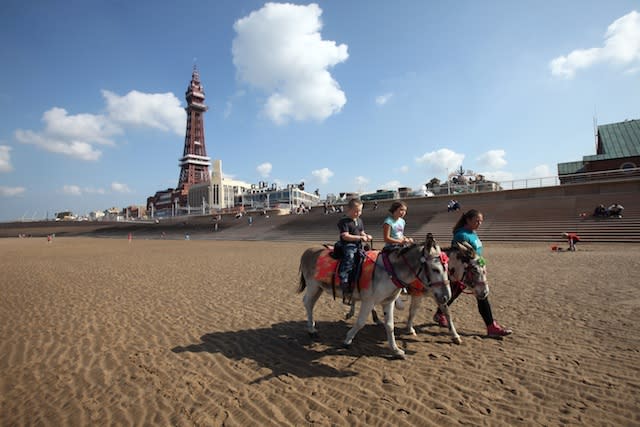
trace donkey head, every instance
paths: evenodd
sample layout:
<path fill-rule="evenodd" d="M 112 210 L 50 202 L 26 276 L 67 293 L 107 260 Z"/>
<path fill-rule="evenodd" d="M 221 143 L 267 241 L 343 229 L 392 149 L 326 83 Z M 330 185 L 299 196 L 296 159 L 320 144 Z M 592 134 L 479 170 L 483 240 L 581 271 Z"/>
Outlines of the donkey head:
<path fill-rule="evenodd" d="M 438 303 L 445 303 L 450 299 L 451 295 L 450 283 L 448 275 L 448 257 L 446 253 L 442 251 L 430 232 L 426 237 L 422 252 L 421 260 L 423 269 L 427 277 L 427 281 L 433 293 L 434 297 Z"/>
<path fill-rule="evenodd" d="M 479 256 L 470 244 L 466 242 L 454 242 L 450 251 L 449 275 L 455 280 L 460 281 L 473 290 L 477 298 L 484 299 L 488 296 L 489 292 L 486 270 L 486 263 L 483 257 Z"/>

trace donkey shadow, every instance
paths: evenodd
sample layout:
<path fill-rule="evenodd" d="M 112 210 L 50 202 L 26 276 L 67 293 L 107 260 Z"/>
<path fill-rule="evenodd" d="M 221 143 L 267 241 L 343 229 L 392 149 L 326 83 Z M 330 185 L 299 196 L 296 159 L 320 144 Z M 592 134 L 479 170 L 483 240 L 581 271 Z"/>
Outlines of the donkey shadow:
<path fill-rule="evenodd" d="M 269 327 L 236 331 L 214 332 L 208 333 L 200 337 L 201 342 L 172 348 L 173 353 L 194 352 L 219 353 L 232 360 L 251 359 L 261 367 L 269 369 L 272 373 L 254 381 L 255 383 L 283 375 L 291 375 L 299 378 L 320 377 L 348 377 L 358 375 L 351 368 L 361 357 L 392 357 L 382 345 L 387 342 L 384 328 L 374 325 L 367 325 L 361 331 L 350 349 L 342 348 L 341 343 L 350 327 L 345 321 L 319 322 L 318 328 L 321 336 L 320 341 L 312 339 L 307 332 L 305 321 L 288 321 L 274 324 Z M 322 358 L 328 356 L 343 356 L 351 358 L 345 370 L 341 370 L 322 362 Z"/>

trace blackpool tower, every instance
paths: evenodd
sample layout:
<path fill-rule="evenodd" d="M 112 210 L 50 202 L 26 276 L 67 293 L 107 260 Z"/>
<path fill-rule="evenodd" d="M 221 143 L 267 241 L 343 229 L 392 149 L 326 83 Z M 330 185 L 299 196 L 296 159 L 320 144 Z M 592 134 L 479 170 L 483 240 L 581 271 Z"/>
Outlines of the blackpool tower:
<path fill-rule="evenodd" d="M 185 95 L 187 103 L 186 111 L 187 115 L 185 138 L 183 156 L 179 159 L 180 173 L 177 187 L 173 196 L 179 198 L 179 204 L 184 207 L 187 203 L 189 188 L 195 184 L 206 183 L 210 182 L 209 167 L 211 163 L 206 151 L 204 128 L 204 114 L 208 108 L 204 103 L 205 97 L 198 70 L 194 65 L 191 81 Z"/>

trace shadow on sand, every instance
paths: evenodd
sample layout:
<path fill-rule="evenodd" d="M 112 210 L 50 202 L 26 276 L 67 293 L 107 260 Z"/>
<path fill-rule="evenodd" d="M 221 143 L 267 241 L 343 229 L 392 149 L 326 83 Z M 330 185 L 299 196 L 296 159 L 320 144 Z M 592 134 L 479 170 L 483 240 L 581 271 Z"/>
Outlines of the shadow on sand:
<path fill-rule="evenodd" d="M 366 325 L 358 334 L 351 348 L 343 348 L 342 344 L 350 325 L 343 321 L 318 323 L 318 328 L 320 336 L 319 340 L 312 339 L 306 331 L 306 321 L 290 321 L 274 324 L 270 327 L 237 331 L 215 332 L 207 333 L 200 338 L 202 342 L 172 348 L 173 353 L 195 352 L 219 353 L 232 360 L 249 359 L 270 370 L 272 373 L 253 382 L 258 382 L 282 375 L 292 375 L 300 378 L 315 377 L 347 377 L 357 375 L 351 368 L 362 357 L 374 357 L 393 358 L 386 345 L 386 335 L 383 327 L 376 325 Z M 351 359 L 344 370 L 338 369 L 322 361 L 326 356 L 343 356 Z M 335 364 L 335 359 L 327 362 Z"/>

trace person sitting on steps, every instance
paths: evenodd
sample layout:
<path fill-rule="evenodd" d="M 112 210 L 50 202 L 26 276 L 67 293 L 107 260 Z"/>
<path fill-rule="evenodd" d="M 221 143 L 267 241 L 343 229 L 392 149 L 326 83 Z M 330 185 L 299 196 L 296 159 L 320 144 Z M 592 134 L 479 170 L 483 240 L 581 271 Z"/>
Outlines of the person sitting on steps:
<path fill-rule="evenodd" d="M 355 259 L 356 253 L 362 250 L 362 243 L 367 242 L 372 240 L 372 236 L 364 232 L 364 224 L 360 217 L 362 213 L 362 202 L 358 199 L 353 198 L 348 202 L 346 216 L 340 219 L 337 225 L 339 230 L 340 243 L 342 254 L 342 258 L 339 269 L 340 286 L 343 296 L 343 303 L 350 304 L 353 291 L 350 281 L 350 277 L 355 265 Z"/>

